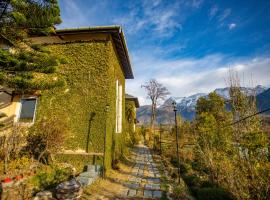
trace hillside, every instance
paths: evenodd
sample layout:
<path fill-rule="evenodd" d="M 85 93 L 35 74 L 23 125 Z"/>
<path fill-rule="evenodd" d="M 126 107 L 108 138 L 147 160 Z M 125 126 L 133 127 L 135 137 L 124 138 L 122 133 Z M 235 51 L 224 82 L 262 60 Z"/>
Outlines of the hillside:
<path fill-rule="evenodd" d="M 197 100 L 201 97 L 205 97 L 209 94 L 203 93 L 199 93 L 186 97 L 169 97 L 162 105 L 158 107 L 157 112 L 157 123 L 167 124 L 172 123 L 174 119 L 173 120 L 174 115 L 172 109 L 172 102 L 176 100 L 178 110 L 184 119 L 190 121 L 194 119 L 195 115 L 195 111 Z M 241 91 L 249 95 L 253 94 L 254 92 L 257 96 L 257 104 L 258 110 L 262 110 L 266 108 L 266 107 L 270 107 L 270 90 L 263 86 L 259 85 L 254 88 L 245 87 L 241 87 Z M 151 105 L 144 105 L 139 108 L 137 112 L 137 117 L 141 125 L 142 124 L 146 124 L 150 123 L 151 109 Z M 227 87 L 225 88 L 218 88 L 214 90 L 216 93 L 225 99 L 229 99 L 229 88 Z M 227 108 L 230 106 L 226 104 Z M 266 113 L 270 115 L 270 112 Z"/>

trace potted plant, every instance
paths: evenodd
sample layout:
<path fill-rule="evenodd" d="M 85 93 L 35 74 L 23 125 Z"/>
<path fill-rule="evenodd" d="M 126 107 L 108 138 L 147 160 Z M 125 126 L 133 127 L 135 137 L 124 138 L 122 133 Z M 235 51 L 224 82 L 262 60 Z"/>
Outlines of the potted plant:
<path fill-rule="evenodd" d="M 12 178 L 8 177 L 2 180 L 2 185 L 3 187 L 12 185 L 13 183 L 13 182 Z"/>

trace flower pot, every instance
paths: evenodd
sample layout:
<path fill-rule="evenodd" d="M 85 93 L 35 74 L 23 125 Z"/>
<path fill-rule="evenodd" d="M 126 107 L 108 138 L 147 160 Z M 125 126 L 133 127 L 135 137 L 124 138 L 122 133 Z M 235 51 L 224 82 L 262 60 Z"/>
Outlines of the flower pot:
<path fill-rule="evenodd" d="M 23 175 L 18 175 L 14 178 L 18 181 L 20 180 L 23 179 Z"/>
<path fill-rule="evenodd" d="M 14 181 L 10 178 L 5 178 L 5 179 L 1 181 L 4 183 L 9 183 Z"/>

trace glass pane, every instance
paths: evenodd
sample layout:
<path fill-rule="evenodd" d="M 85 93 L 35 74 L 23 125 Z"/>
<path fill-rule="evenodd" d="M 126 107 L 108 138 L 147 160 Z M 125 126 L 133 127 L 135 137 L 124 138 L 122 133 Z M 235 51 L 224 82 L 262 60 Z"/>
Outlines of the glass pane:
<path fill-rule="evenodd" d="M 22 122 L 32 122 L 34 117 L 35 111 L 36 99 L 23 99 L 21 102 L 21 111 L 19 121 Z"/>

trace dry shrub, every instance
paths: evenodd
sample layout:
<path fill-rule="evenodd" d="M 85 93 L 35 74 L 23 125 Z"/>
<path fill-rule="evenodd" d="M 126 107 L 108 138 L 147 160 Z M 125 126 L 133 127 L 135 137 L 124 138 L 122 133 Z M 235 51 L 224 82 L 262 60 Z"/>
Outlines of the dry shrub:
<path fill-rule="evenodd" d="M 59 117 L 53 116 L 50 118 L 43 118 L 39 121 L 38 121 L 36 125 L 32 130 L 27 139 L 28 143 L 28 148 L 27 148 L 31 155 L 35 157 L 39 161 L 42 159 L 46 163 L 53 153 L 57 153 L 57 152 L 61 151 L 68 136 L 68 129 L 64 119 L 60 119 Z"/>

